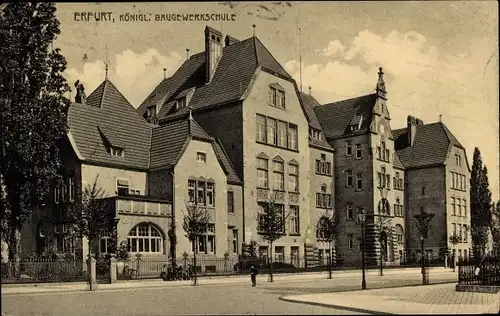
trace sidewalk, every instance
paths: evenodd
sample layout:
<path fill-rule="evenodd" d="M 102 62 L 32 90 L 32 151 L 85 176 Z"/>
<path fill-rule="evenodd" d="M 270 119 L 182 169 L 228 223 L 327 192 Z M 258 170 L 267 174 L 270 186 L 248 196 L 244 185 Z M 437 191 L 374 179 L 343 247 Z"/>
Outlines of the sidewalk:
<path fill-rule="evenodd" d="M 500 293 L 494 294 L 466 292 L 455 292 L 455 284 L 439 284 L 435 285 L 405 287 L 334 293 L 294 295 L 280 297 L 281 300 L 290 302 L 307 304 L 330 307 L 358 312 L 373 314 L 471 314 L 492 313 L 497 314 L 500 309 Z"/>
<path fill-rule="evenodd" d="M 62 292 L 75 292 L 86 291 L 88 286 L 86 282 L 68 282 L 64 283 L 34 283 L 2 284 L 1 289 L 2 295 L 17 294 L 39 293 Z M 111 290 L 166 287 L 191 286 L 192 281 L 171 281 L 167 282 L 159 279 L 152 279 L 126 280 L 111 284 L 97 284 L 97 290 Z M 288 273 L 274 274 L 273 278 L 275 282 L 287 282 L 304 280 L 325 279 L 328 275 L 328 271 L 322 272 L 300 273 Z M 249 282 L 249 275 L 233 275 L 231 276 L 225 276 L 203 277 L 198 278 L 198 284 L 203 285 L 234 284 Z M 420 268 L 405 268 L 403 269 L 388 269 L 384 271 L 384 275 L 388 276 L 392 275 L 415 274 L 420 274 Z M 344 278 L 357 277 L 361 274 L 361 270 L 344 270 L 342 271 L 332 271 L 332 278 Z M 432 268 L 430 273 L 453 273 L 451 270 L 442 268 Z M 257 276 L 258 283 L 267 282 L 268 274 L 261 274 Z M 375 276 L 379 274 L 378 270 L 369 270 L 365 272 L 367 276 Z"/>

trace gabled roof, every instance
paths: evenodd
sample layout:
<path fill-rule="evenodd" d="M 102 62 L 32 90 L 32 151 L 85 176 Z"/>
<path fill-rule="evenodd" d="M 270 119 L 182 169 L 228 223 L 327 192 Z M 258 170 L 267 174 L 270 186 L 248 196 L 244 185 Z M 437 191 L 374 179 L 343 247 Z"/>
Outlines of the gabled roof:
<path fill-rule="evenodd" d="M 257 37 L 252 37 L 223 48 L 222 56 L 218 64 L 214 75 L 210 83 L 205 84 L 205 57 L 204 52 L 195 54 L 185 61 L 172 77 L 163 80 L 155 90 L 156 94 L 152 93 L 141 105 L 138 109 L 139 115 L 144 115 L 147 107 L 153 104 L 169 93 L 158 115 L 159 119 L 167 118 L 172 120 L 184 115 L 188 112 L 188 107 L 173 112 L 174 101 L 181 92 L 188 88 L 196 88 L 189 105 L 195 111 L 199 109 L 236 101 L 241 99 L 251 82 L 257 68 L 260 67 L 265 70 L 276 74 L 288 80 L 293 81 L 293 79 L 265 47 Z"/>
<path fill-rule="evenodd" d="M 395 148 L 402 163 L 407 168 L 418 168 L 435 165 L 441 165 L 445 163 L 447 159 L 450 145 L 456 146 L 460 148 L 464 148 L 456 138 L 442 122 L 422 125 L 417 125 L 413 146 L 408 145 L 407 128 L 393 130 Z"/>
<path fill-rule="evenodd" d="M 363 120 L 360 129 L 356 132 L 368 130 L 372 119 L 373 108 L 377 98 L 376 94 L 371 94 L 363 96 L 340 101 L 314 107 L 314 111 L 322 127 L 323 131 L 327 138 L 334 138 L 350 134 L 351 132 L 349 127 L 355 117 L 363 115 Z"/>
<path fill-rule="evenodd" d="M 109 163 L 114 165 L 142 169 L 147 169 L 149 164 L 149 152 L 151 128 L 145 120 L 139 116 L 134 108 L 110 81 L 106 80 L 87 97 L 86 104 L 72 103 L 69 109 L 68 116 L 69 131 L 79 152 L 84 160 L 99 163 Z M 112 146 L 124 148 L 124 157 L 113 157 L 106 150 L 101 134 L 109 141 Z"/>
<path fill-rule="evenodd" d="M 224 150 L 218 141 L 207 134 L 192 117 L 182 119 L 168 122 L 167 124 L 153 128 L 152 135 L 150 158 L 150 168 L 152 169 L 173 167 L 177 164 L 190 140 L 194 139 L 208 142 L 212 144 L 214 151 L 222 166 L 227 176 L 227 181 L 234 183 L 241 183 L 234 170 Z"/>

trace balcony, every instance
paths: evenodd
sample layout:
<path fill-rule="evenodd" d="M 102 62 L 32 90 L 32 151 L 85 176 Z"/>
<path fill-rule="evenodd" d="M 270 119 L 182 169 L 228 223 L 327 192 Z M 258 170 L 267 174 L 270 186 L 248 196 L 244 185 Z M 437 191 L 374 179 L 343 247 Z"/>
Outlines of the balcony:
<path fill-rule="evenodd" d="M 170 201 L 168 201 L 148 196 L 134 195 L 128 195 L 124 196 L 117 196 L 108 198 L 110 205 L 114 212 L 115 216 L 119 214 L 125 214 L 147 216 L 170 217 L 172 216 L 172 206 Z"/>

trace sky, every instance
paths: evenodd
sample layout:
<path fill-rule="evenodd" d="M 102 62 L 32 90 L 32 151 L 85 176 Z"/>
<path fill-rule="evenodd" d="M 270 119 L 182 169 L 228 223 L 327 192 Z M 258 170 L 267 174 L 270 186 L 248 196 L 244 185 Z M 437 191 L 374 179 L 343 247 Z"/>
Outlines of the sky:
<path fill-rule="evenodd" d="M 470 165 L 473 151 L 476 146 L 481 150 L 483 163 L 489 169 L 489 179 L 493 200 L 500 200 L 499 96 L 498 1 L 441 2 L 382 1 L 378 2 L 290 2 L 136 3 L 57 3 L 57 15 L 61 23 L 61 33 L 54 44 L 61 49 L 68 62 L 66 76 L 71 86 L 78 79 L 83 82 L 88 95 L 105 79 L 105 60 L 109 61 L 108 77 L 136 108 L 163 78 L 163 68 L 167 68 L 167 76 L 172 75 L 186 58 L 186 48 L 193 54 L 204 50 L 203 29 L 208 25 L 239 39 L 251 37 L 255 28 L 255 34 L 293 77 L 306 93 L 311 86 L 312 95 L 322 104 L 372 93 L 376 84 L 378 67 L 383 67 L 392 129 L 405 127 L 407 115 L 414 115 L 427 123 L 437 122 L 440 118 L 465 147 Z M 235 21 L 155 21 L 155 14 L 201 14 L 226 14 Z M 82 21 L 83 12 L 111 12 L 112 21 Z M 145 14 L 152 21 L 124 21 L 119 18 L 123 15 Z M 302 58 L 302 79 L 300 75 L 300 54 Z"/>

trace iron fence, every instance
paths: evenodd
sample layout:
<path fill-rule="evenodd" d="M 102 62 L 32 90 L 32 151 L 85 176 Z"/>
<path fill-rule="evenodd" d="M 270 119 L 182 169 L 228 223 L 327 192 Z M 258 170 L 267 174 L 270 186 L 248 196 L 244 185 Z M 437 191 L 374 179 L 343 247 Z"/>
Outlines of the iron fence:
<path fill-rule="evenodd" d="M 468 258 L 459 260 L 458 264 L 459 284 L 468 285 L 500 286 L 500 256 L 486 256 L 482 258 Z"/>
<path fill-rule="evenodd" d="M 9 262 L 1 264 L 1 279 L 2 283 L 21 283 L 58 282 L 83 281 L 86 279 L 86 263 L 81 260 L 56 260 L 36 258 L 22 258 L 17 262 Z"/>

